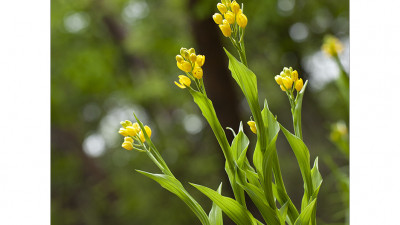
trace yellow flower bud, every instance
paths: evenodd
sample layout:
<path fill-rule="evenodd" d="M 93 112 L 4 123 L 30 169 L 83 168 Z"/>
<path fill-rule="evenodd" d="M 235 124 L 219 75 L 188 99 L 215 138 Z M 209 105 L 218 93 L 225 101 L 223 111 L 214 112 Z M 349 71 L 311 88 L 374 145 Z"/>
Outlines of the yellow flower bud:
<path fill-rule="evenodd" d="M 282 77 L 282 82 L 284 86 L 285 86 L 287 90 L 291 89 L 293 84 L 293 80 L 289 77 L 284 77 L 283 79 Z"/>
<path fill-rule="evenodd" d="M 203 75 L 203 71 L 201 67 L 195 67 L 193 71 L 193 76 L 198 79 L 201 79 Z"/>
<path fill-rule="evenodd" d="M 136 136 L 138 132 L 139 131 L 132 126 L 130 126 L 126 127 L 126 129 L 127 133 L 131 136 Z"/>
<path fill-rule="evenodd" d="M 216 12 L 213 16 L 213 19 L 216 24 L 222 24 L 223 19 L 221 14 L 217 13 Z"/>
<path fill-rule="evenodd" d="M 303 86 L 303 81 L 301 77 L 300 79 L 296 81 L 295 85 L 295 89 L 299 92 L 302 90 Z"/>
<path fill-rule="evenodd" d="M 126 141 L 124 141 L 122 145 L 122 147 L 126 149 L 127 150 L 132 150 L 133 149 L 133 145 L 132 142 Z"/>
<path fill-rule="evenodd" d="M 205 56 L 203 55 L 197 55 L 196 64 L 201 67 L 202 66 L 204 65 L 205 60 Z"/>
<path fill-rule="evenodd" d="M 186 61 L 184 61 L 181 63 L 177 62 L 177 64 L 178 68 L 185 72 L 190 72 L 192 71 L 192 67 L 190 63 Z"/>
<path fill-rule="evenodd" d="M 146 133 L 147 133 L 147 134 L 150 139 L 152 131 L 151 130 L 149 126 L 148 128 L 147 124 L 144 128 Z M 143 142 L 145 142 L 145 139 L 143 131 L 141 131 L 140 134 L 140 140 Z"/>
<path fill-rule="evenodd" d="M 223 24 L 219 25 L 219 29 L 220 28 L 222 32 L 225 37 L 230 37 L 231 35 L 232 30 L 231 29 L 229 24 L 227 20 L 223 20 Z"/>
<path fill-rule="evenodd" d="M 224 4 L 218 3 L 217 6 L 218 10 L 222 13 L 220 14 L 225 14 L 223 13 L 227 12 L 227 9 L 225 5 Z"/>
<path fill-rule="evenodd" d="M 276 81 L 278 85 L 282 85 L 282 77 L 280 75 L 276 75 L 275 77 L 275 81 Z"/>
<path fill-rule="evenodd" d="M 294 83 L 295 82 L 298 80 L 298 74 L 297 70 L 295 70 L 291 73 L 291 77 Z"/>
<path fill-rule="evenodd" d="M 187 77 L 183 75 L 179 75 L 178 78 L 179 76 L 179 82 L 178 84 L 175 80 L 175 84 L 179 87 L 183 89 L 187 87 L 185 86 L 190 86 L 191 82 L 190 78 Z"/>
<path fill-rule="evenodd" d="M 138 123 L 136 122 L 132 125 L 134 129 L 135 129 L 138 133 L 141 129 Z"/>
<path fill-rule="evenodd" d="M 247 124 L 248 124 L 250 128 L 253 133 L 257 134 L 257 130 L 256 125 L 254 121 L 248 121 Z"/>
<path fill-rule="evenodd" d="M 184 61 L 183 57 L 181 55 L 177 55 L 176 57 L 176 61 L 179 63 L 183 63 L 181 62 Z"/>
<path fill-rule="evenodd" d="M 128 120 L 124 120 L 126 121 L 121 121 L 120 123 L 123 127 L 124 128 L 128 127 L 126 126 L 131 126 L 132 124 L 132 122 Z"/>
<path fill-rule="evenodd" d="M 119 133 L 120 134 L 124 136 L 128 136 L 128 134 L 125 128 L 120 128 Z"/>
<path fill-rule="evenodd" d="M 286 91 L 283 85 L 280 85 L 280 87 L 282 91 Z"/>
<path fill-rule="evenodd" d="M 130 137 L 125 137 L 124 140 L 124 142 L 129 142 L 133 143 L 135 141 Z"/>
<path fill-rule="evenodd" d="M 190 48 L 188 51 L 189 54 L 195 54 L 195 49 L 194 48 Z"/>
<path fill-rule="evenodd" d="M 235 1 L 234 0 L 231 4 L 231 8 L 233 12 L 233 13 L 237 14 L 239 12 L 240 8 L 239 4 Z"/>
<path fill-rule="evenodd" d="M 180 49 L 180 53 L 183 57 L 184 55 L 187 50 L 186 48 L 182 48 Z"/>
<path fill-rule="evenodd" d="M 196 54 L 192 53 L 191 53 L 189 57 L 190 61 L 194 63 L 195 61 L 196 63 L 197 58 Z"/>
<path fill-rule="evenodd" d="M 227 20 L 229 24 L 234 24 L 235 22 L 235 14 L 230 11 L 227 11 L 224 15 L 225 19 Z"/>
<path fill-rule="evenodd" d="M 247 25 L 247 21 L 248 23 L 247 16 L 246 18 L 245 14 L 241 13 L 239 15 L 238 13 L 236 20 L 238 24 L 241 28 L 245 28 Z"/>

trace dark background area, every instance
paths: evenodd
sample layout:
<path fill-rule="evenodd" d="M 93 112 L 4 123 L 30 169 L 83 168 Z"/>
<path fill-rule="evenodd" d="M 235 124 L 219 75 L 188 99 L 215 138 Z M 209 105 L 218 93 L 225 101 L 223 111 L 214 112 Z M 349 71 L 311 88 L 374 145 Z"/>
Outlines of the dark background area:
<path fill-rule="evenodd" d="M 217 1 L 184 0 L 53 0 L 51 4 L 51 132 L 51 216 L 52 224 L 96 225 L 105 224 L 123 225 L 127 224 L 150 225 L 201 224 L 181 200 L 161 187 L 155 182 L 133 171 L 139 169 L 151 172 L 159 172 L 145 154 L 121 149 L 122 136 L 117 133 L 122 119 L 134 120 L 133 111 L 153 130 L 152 139 L 171 169 L 189 191 L 208 211 L 211 207 L 211 202 L 187 183 L 192 182 L 216 189 L 220 182 L 224 183 L 222 194 L 232 196 L 224 169 L 224 159 L 211 130 L 189 94 L 175 86 L 173 82 L 181 72 L 176 66 L 175 56 L 181 47 L 194 47 L 198 53 L 205 55 L 204 80 L 208 95 L 213 102 L 222 126 L 237 129 L 240 121 L 249 121 L 250 112 L 244 97 L 227 70 L 228 60 L 223 51 L 223 46 L 236 55 L 228 39 L 223 36 L 211 17 L 217 10 Z M 348 161 L 329 140 L 329 125 L 339 120 L 348 121 L 348 107 L 344 104 L 334 83 L 339 71 L 332 60 L 320 51 L 325 34 L 334 34 L 344 43 L 345 51 L 340 56 L 345 67 L 348 71 L 349 2 L 330 0 L 269 0 L 265 1 L 238 1 L 244 4 L 244 12 L 249 20 L 245 36 L 248 65 L 258 77 L 260 102 L 267 98 L 270 108 L 284 126 L 292 130 L 290 106 L 286 96 L 275 82 L 274 77 L 285 66 L 291 66 L 299 71 L 299 76 L 310 81 L 303 102 L 302 122 L 304 140 L 310 150 L 312 163 L 316 156 L 320 156 L 320 170 L 324 179 L 319 196 L 317 216 L 320 224 L 344 224 L 347 208 L 342 204 L 340 189 L 335 188 L 337 182 L 323 158 L 331 159 L 344 170 L 348 170 Z M 278 142 L 278 152 L 286 187 L 295 204 L 299 209 L 303 190 L 301 175 L 293 153 L 281 133 Z M 254 148 L 255 137 L 246 125 L 245 132 L 251 141 L 250 149 Z M 231 131 L 226 131 L 228 138 L 232 138 Z"/>

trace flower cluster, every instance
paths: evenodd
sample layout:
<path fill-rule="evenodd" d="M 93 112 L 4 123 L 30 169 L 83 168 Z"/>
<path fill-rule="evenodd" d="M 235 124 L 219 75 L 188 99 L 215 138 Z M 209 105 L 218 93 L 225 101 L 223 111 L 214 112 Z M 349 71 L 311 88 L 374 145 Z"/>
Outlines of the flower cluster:
<path fill-rule="evenodd" d="M 331 35 L 329 35 L 324 38 L 324 42 L 322 46 L 322 49 L 327 55 L 332 56 L 336 56 L 343 51 L 343 45 L 339 40 L 339 39 Z"/>
<path fill-rule="evenodd" d="M 121 124 L 123 128 L 120 128 L 119 133 L 120 134 L 124 136 L 124 141 L 122 145 L 122 147 L 126 149 L 126 150 L 130 150 L 134 149 L 140 151 L 145 151 L 145 147 L 144 144 L 146 140 L 143 132 L 140 127 L 138 123 L 136 123 L 132 124 L 132 122 L 128 120 L 126 120 L 121 122 Z M 150 127 L 146 126 L 144 126 L 145 131 L 149 138 L 151 137 L 151 131 Z M 134 142 L 137 141 L 137 144 Z"/>
<path fill-rule="evenodd" d="M 179 83 L 175 81 L 175 84 L 179 87 L 183 89 L 191 86 L 191 79 L 196 82 L 197 87 L 201 90 L 201 87 L 203 87 L 203 83 L 202 79 L 203 75 L 203 71 L 201 67 L 204 65 L 205 60 L 205 56 L 203 55 L 196 55 L 195 50 L 194 48 L 190 48 L 189 50 L 185 48 L 181 48 L 180 50 L 180 54 L 176 56 L 177 66 L 179 69 L 185 72 L 187 76 L 183 75 L 179 75 Z"/>
<path fill-rule="evenodd" d="M 298 75 L 298 73 L 295 69 L 294 72 L 291 66 L 290 68 L 284 67 L 283 71 L 278 75 L 275 76 L 275 80 L 283 91 L 291 93 L 293 93 L 294 89 L 296 89 L 299 93 L 303 87 L 303 81 L 301 77 L 299 80 Z"/>
<path fill-rule="evenodd" d="M 213 15 L 213 19 L 219 26 L 222 32 L 225 37 L 231 37 L 232 33 L 236 36 L 241 37 L 244 32 L 242 31 L 246 26 L 248 21 L 246 16 L 243 12 L 239 5 L 236 1 L 231 2 L 231 0 L 222 0 L 221 3 L 217 3 L 217 7 L 220 12 Z M 234 39 L 238 39 L 235 36 Z"/>

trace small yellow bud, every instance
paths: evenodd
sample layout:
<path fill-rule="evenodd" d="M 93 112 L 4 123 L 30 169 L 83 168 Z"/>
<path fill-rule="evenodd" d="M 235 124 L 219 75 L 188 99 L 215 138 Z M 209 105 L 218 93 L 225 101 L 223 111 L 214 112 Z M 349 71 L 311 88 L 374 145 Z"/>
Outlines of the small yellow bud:
<path fill-rule="evenodd" d="M 278 85 L 282 85 L 282 77 L 280 75 L 276 75 L 275 77 L 275 81 L 276 81 Z"/>
<path fill-rule="evenodd" d="M 217 6 L 218 10 L 222 13 L 220 14 L 225 14 L 223 13 L 227 12 L 227 9 L 225 5 L 224 4 L 218 3 Z"/>
<path fill-rule="evenodd" d="M 286 91 L 283 85 L 280 85 L 280 87 L 282 91 Z"/>
<path fill-rule="evenodd" d="M 124 140 L 124 142 L 129 142 L 133 143 L 135 141 L 130 137 L 125 137 Z"/>
<path fill-rule="evenodd" d="M 124 141 L 122 145 L 122 147 L 126 149 L 127 150 L 132 150 L 133 149 L 133 145 L 132 142 L 126 141 Z"/>
<path fill-rule="evenodd" d="M 240 8 L 239 4 L 235 1 L 234 0 L 231 4 L 231 8 L 233 12 L 233 13 L 237 14 L 239 12 Z"/>
<path fill-rule="evenodd" d="M 120 123 L 123 127 L 124 128 L 128 127 L 126 126 L 131 126 L 132 124 L 132 122 L 128 120 L 124 120 L 126 121 L 121 121 Z"/>
<path fill-rule="evenodd" d="M 257 134 L 257 130 L 256 125 L 254 121 L 248 121 L 247 124 L 248 124 L 250 128 L 253 133 Z"/>
<path fill-rule="evenodd" d="M 195 67 L 193 71 L 193 76 L 198 79 L 201 79 L 203 75 L 203 71 L 201 67 Z"/>
<path fill-rule="evenodd" d="M 293 84 L 293 80 L 289 77 L 285 77 L 283 78 L 282 79 L 283 85 L 285 86 L 287 90 L 291 89 Z"/>
<path fill-rule="evenodd" d="M 298 80 L 298 74 L 297 70 L 295 70 L 291 73 L 291 77 L 294 83 L 295 82 Z"/>
<path fill-rule="evenodd" d="M 119 133 L 120 134 L 124 136 L 128 136 L 129 135 L 125 128 L 120 128 Z"/>
<path fill-rule="evenodd" d="M 187 50 L 186 48 L 182 48 L 180 49 L 180 53 L 183 57 L 184 55 Z"/>
<path fill-rule="evenodd" d="M 241 28 L 245 28 L 247 25 L 247 21 L 248 23 L 247 16 L 246 18 L 245 14 L 241 13 L 237 15 L 237 19 L 236 20 L 238 24 Z"/>
<path fill-rule="evenodd" d="M 190 63 L 186 61 L 184 61 L 181 63 L 177 62 L 177 64 L 178 68 L 185 72 L 190 72 L 192 71 L 192 67 Z"/>
<path fill-rule="evenodd" d="M 190 48 L 188 51 L 189 54 L 195 54 L 195 49 L 194 48 Z"/>
<path fill-rule="evenodd" d="M 295 85 L 295 89 L 299 92 L 302 90 L 303 86 L 303 81 L 301 77 L 300 79 L 296 81 Z"/>
<path fill-rule="evenodd" d="M 148 128 L 147 124 L 144 128 L 146 133 L 147 133 L 147 134 L 150 139 L 152 131 L 151 130 L 149 126 Z M 143 131 L 141 131 L 140 134 L 140 140 L 143 142 L 145 142 L 145 139 Z"/>
<path fill-rule="evenodd" d="M 229 24 L 234 24 L 235 22 L 235 14 L 233 12 L 229 11 L 227 11 L 224 15 L 225 19 L 227 20 Z"/>
<path fill-rule="evenodd" d="M 183 63 L 181 62 L 184 61 L 183 57 L 181 55 L 177 55 L 176 57 L 176 61 L 179 63 Z"/>
<path fill-rule="evenodd" d="M 196 63 L 197 58 L 196 54 L 192 53 L 191 53 L 189 57 L 190 61 L 194 63 L 195 61 Z"/>
<path fill-rule="evenodd" d="M 205 56 L 203 55 L 197 55 L 197 57 L 196 61 L 197 65 L 201 67 L 202 66 L 204 65 L 205 60 Z"/>
<path fill-rule="evenodd" d="M 132 126 L 130 126 L 126 127 L 126 129 L 127 133 L 131 136 L 136 136 L 138 132 L 139 131 Z"/>
<path fill-rule="evenodd" d="M 218 28 L 220 28 L 222 32 L 225 37 L 230 37 L 232 32 L 232 31 L 229 24 L 227 20 L 223 20 L 223 24 L 218 26 L 220 27 Z"/>
<path fill-rule="evenodd" d="M 222 24 L 223 19 L 221 14 L 217 13 L 216 12 L 213 16 L 213 19 L 216 24 Z"/>
<path fill-rule="evenodd" d="M 187 87 L 188 86 L 190 86 L 191 82 L 190 78 L 187 77 L 183 75 L 179 75 L 178 78 L 179 76 L 179 82 L 178 84 L 175 80 L 175 84 L 179 87 L 183 89 Z"/>
<path fill-rule="evenodd" d="M 136 122 L 132 125 L 134 129 L 135 129 L 138 133 L 141 129 L 138 123 Z"/>

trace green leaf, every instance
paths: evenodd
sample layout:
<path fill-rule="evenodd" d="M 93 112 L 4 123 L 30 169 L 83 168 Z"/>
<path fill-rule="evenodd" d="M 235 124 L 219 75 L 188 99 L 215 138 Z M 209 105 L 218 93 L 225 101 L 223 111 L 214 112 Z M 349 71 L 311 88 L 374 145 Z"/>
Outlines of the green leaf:
<path fill-rule="evenodd" d="M 223 225 L 223 221 L 222 212 L 221 208 L 216 204 L 213 201 L 212 207 L 210 211 L 209 216 L 210 224 L 213 225 Z M 217 191 L 221 195 L 222 183 L 221 183 L 218 188 Z"/>
<path fill-rule="evenodd" d="M 260 189 L 254 185 L 248 183 L 240 186 L 246 191 L 246 192 L 250 197 L 260 212 L 263 218 L 267 223 L 269 225 L 280 225 L 280 221 L 278 217 L 277 216 L 276 211 L 269 207 L 267 202 L 266 202 L 264 194 L 261 189 Z"/>
<path fill-rule="evenodd" d="M 232 142 L 231 149 L 235 160 L 237 161 L 241 155 L 242 152 L 247 150 L 247 148 L 249 144 L 249 140 L 243 131 L 243 126 L 241 121 L 240 123 L 239 130 L 237 134 Z"/>
<path fill-rule="evenodd" d="M 156 181 L 157 182 L 164 188 L 171 192 L 177 196 L 186 203 L 199 219 L 203 225 L 210 225 L 209 219 L 207 215 L 203 209 L 198 203 L 185 189 L 182 185 L 179 180 L 178 180 L 172 176 L 163 174 L 154 174 L 143 171 L 137 170 L 136 171 Z"/>
<path fill-rule="evenodd" d="M 309 225 L 314 208 L 316 205 L 316 199 L 315 199 L 302 211 L 295 223 L 295 225 Z"/>
<path fill-rule="evenodd" d="M 276 148 L 275 144 L 278 136 L 278 132 L 270 143 L 267 148 L 264 155 L 263 164 L 263 182 L 264 193 L 268 203 L 271 208 L 275 210 L 276 207 L 272 188 L 272 171 L 273 173 L 272 166 L 273 168 L 272 162 L 273 152 L 275 152 Z"/>
<path fill-rule="evenodd" d="M 214 108 L 212 103 L 210 99 L 209 99 L 203 94 L 197 91 L 192 90 L 188 89 L 192 95 L 195 103 L 196 103 L 202 112 L 203 116 L 205 117 L 213 131 L 222 150 L 227 161 L 231 171 L 233 171 L 235 167 L 234 164 L 234 159 L 231 151 L 230 146 L 227 140 L 226 135 L 218 119 Z"/>
<path fill-rule="evenodd" d="M 296 136 L 302 139 L 301 120 L 302 101 L 305 91 L 306 87 L 308 83 L 308 79 L 303 86 L 302 90 L 299 92 L 296 98 L 296 104 L 295 109 L 293 115 L 293 120 L 294 128 Z"/>
<path fill-rule="evenodd" d="M 227 197 L 223 196 L 217 192 L 209 188 L 200 185 L 194 184 L 190 183 L 204 194 L 220 207 L 225 214 L 237 224 L 240 225 L 250 225 L 257 224 L 256 220 L 254 219 L 249 211 L 236 201 L 234 199 Z"/>
<path fill-rule="evenodd" d="M 229 68 L 233 77 L 240 87 L 242 91 L 245 96 L 248 103 L 251 111 L 254 117 L 257 129 L 257 141 L 260 142 L 261 151 L 264 152 L 266 148 L 265 130 L 263 121 L 261 116 L 261 112 L 258 99 L 257 80 L 256 75 L 243 64 L 239 61 L 225 49 L 225 51 L 229 59 Z"/>
<path fill-rule="evenodd" d="M 134 116 L 140 127 L 142 132 L 143 132 L 145 139 L 149 146 L 150 147 L 149 150 L 152 154 L 151 157 L 154 157 L 158 163 L 160 165 L 158 165 L 162 171 L 164 173 L 173 176 L 172 172 L 171 172 L 166 163 L 163 159 L 161 155 L 149 137 L 145 129 L 143 124 L 137 117 L 135 113 L 133 113 Z"/>
<path fill-rule="evenodd" d="M 303 181 L 305 184 L 305 191 L 309 197 L 312 195 L 313 191 L 313 187 L 310 170 L 310 159 L 309 150 L 301 139 L 291 133 L 285 128 L 281 125 L 280 124 L 281 130 L 282 130 L 292 149 L 295 155 L 298 162 L 303 179 Z"/>
<path fill-rule="evenodd" d="M 282 206 L 279 210 L 280 219 L 281 225 L 285 225 L 285 222 L 287 215 L 289 202 L 286 202 L 286 203 L 282 205 Z"/>
<path fill-rule="evenodd" d="M 314 165 L 311 171 L 311 176 L 313 184 L 313 186 L 314 190 L 318 190 L 317 189 L 321 184 L 323 180 L 321 175 L 319 171 L 318 164 L 318 158 L 317 156 L 314 162 Z"/>

